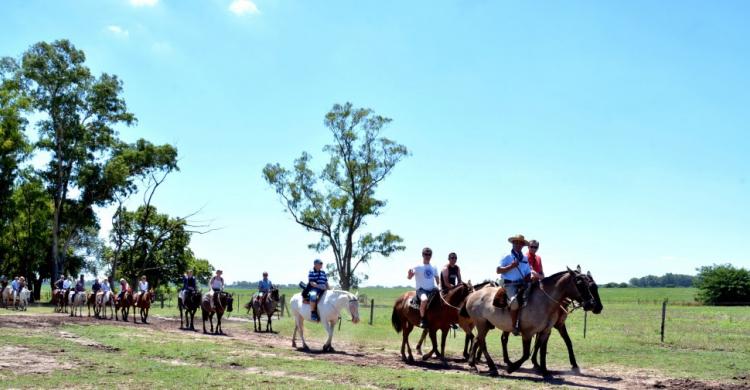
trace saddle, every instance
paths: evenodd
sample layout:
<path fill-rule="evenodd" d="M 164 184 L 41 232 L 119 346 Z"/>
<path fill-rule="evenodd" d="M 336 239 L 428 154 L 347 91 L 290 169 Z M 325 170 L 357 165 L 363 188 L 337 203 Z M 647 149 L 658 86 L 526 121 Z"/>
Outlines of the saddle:
<path fill-rule="evenodd" d="M 309 298 L 309 293 L 312 287 L 308 284 L 303 283 L 305 282 L 301 282 L 297 285 L 303 290 L 302 292 L 303 304 L 308 304 L 310 303 Z M 327 291 L 328 290 L 325 290 L 319 295 L 318 300 L 320 302 Z"/>
<path fill-rule="evenodd" d="M 419 294 L 415 294 L 415 295 L 410 301 L 410 307 L 414 309 L 419 310 L 421 302 L 421 300 L 418 295 Z M 429 308 L 429 306 L 435 296 L 441 292 L 438 290 L 434 290 L 428 295 L 427 300 L 427 304 Z"/>
<path fill-rule="evenodd" d="M 505 288 L 504 287 L 500 287 L 497 291 L 494 297 L 492 302 L 493 306 L 499 308 L 503 308 L 507 307 L 508 303 L 508 299 Z"/>

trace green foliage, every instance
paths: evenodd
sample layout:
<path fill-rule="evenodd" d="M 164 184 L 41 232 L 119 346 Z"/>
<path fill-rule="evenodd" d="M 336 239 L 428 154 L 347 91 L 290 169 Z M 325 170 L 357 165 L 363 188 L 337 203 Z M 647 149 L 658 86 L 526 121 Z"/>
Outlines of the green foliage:
<path fill-rule="evenodd" d="M 631 286 L 638 287 L 691 287 L 693 284 L 694 276 L 668 273 L 662 276 L 649 275 L 639 278 L 633 278 L 629 280 Z"/>
<path fill-rule="evenodd" d="M 353 108 L 351 102 L 343 105 L 336 104 L 326 116 L 324 122 L 333 135 L 333 143 L 323 147 L 329 155 L 328 162 L 319 174 L 310 167 L 312 157 L 304 151 L 290 170 L 278 164 L 267 164 L 263 171 L 264 179 L 273 187 L 296 222 L 306 229 L 320 234 L 320 240 L 308 247 L 319 252 L 331 249 L 335 258 L 335 271 L 332 275 L 344 290 L 348 290 L 358 283 L 361 277 L 356 274 L 357 267 L 370 261 L 374 253 L 386 257 L 397 251 L 403 250 L 402 239 L 389 231 L 376 235 L 368 233 L 358 234 L 359 229 L 364 226 L 366 218 L 379 215 L 386 204 L 385 200 L 375 198 L 376 187 L 391 173 L 393 168 L 409 153 L 406 147 L 380 135 L 381 131 L 392 120 L 375 114 L 371 109 Z"/>
<path fill-rule="evenodd" d="M 736 268 L 729 264 L 723 264 L 721 265 L 705 266 L 698 269 L 699 273 L 696 278 L 695 282 L 695 286 L 700 290 L 697 296 L 698 300 L 706 304 L 713 305 L 750 305 L 750 271 L 743 268 Z"/>
<path fill-rule="evenodd" d="M 193 270 L 193 274 L 199 284 L 208 284 L 209 280 L 213 275 L 215 270 L 208 260 L 191 257 L 188 262 L 187 269 Z M 180 280 L 177 280 L 176 283 L 180 283 Z"/>

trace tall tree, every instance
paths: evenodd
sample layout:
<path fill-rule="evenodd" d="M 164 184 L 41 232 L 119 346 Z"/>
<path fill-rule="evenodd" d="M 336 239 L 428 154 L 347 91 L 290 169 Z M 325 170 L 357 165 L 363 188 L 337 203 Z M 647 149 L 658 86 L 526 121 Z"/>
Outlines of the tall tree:
<path fill-rule="evenodd" d="M 92 207 L 109 205 L 119 195 L 131 193 L 136 190 L 133 178 L 158 170 L 176 168 L 176 150 L 170 146 L 156 147 L 142 140 L 132 145 L 125 144 L 117 138 L 116 125 L 133 125 L 137 118 L 128 111 L 122 96 L 122 83 L 116 76 L 107 74 L 95 77 L 85 65 L 85 55 L 65 39 L 50 43 L 40 41 L 23 54 L 19 72 L 36 111 L 46 115 L 38 124 L 40 139 L 36 147 L 51 154 L 51 159 L 43 174 L 52 198 L 53 208 L 51 232 L 52 281 L 63 271 L 71 244 L 84 238 L 92 226 L 90 222 L 96 220 Z M 150 153 L 157 148 L 159 153 Z"/>
<path fill-rule="evenodd" d="M 304 151 L 291 169 L 284 168 L 279 164 L 267 164 L 263 171 L 264 178 L 274 189 L 280 197 L 281 201 L 296 222 L 307 230 L 321 234 L 319 241 L 308 246 L 320 253 L 330 248 L 335 258 L 335 276 L 343 289 L 348 290 L 357 286 L 360 280 L 356 272 L 359 265 L 368 263 L 375 253 L 386 257 L 397 251 L 403 250 L 402 239 L 389 231 L 374 235 L 370 233 L 359 233 L 367 218 L 379 215 L 386 204 L 385 200 L 375 198 L 375 192 L 378 186 L 401 160 L 409 154 L 406 147 L 380 135 L 381 131 L 392 120 L 376 114 L 369 108 L 354 108 L 350 102 L 343 105 L 337 104 L 325 116 L 324 124 L 332 132 L 333 142 L 323 148 L 329 155 L 329 161 L 319 174 L 310 168 L 311 156 Z"/>

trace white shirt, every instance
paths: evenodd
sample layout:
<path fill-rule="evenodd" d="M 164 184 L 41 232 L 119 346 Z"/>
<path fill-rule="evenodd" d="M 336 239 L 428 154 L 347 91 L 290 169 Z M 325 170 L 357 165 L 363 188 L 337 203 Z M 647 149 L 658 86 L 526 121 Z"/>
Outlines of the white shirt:
<path fill-rule="evenodd" d="M 435 278 L 438 274 L 437 268 L 430 264 L 423 264 L 413 268 L 414 274 L 415 274 L 416 286 L 417 289 L 423 289 L 429 291 L 436 289 Z"/>
<path fill-rule="evenodd" d="M 101 284 L 101 291 L 104 293 L 111 291 L 109 284 L 106 282 L 105 282 Z"/>
<path fill-rule="evenodd" d="M 223 279 L 220 277 L 218 277 L 214 276 L 211 281 L 211 288 L 214 289 L 222 289 L 223 287 Z"/>
<path fill-rule="evenodd" d="M 63 285 L 63 289 L 67 289 L 71 287 L 71 283 L 68 279 L 64 280 Z"/>
<path fill-rule="evenodd" d="M 139 288 L 141 292 L 145 292 L 148 291 L 148 282 L 146 281 L 140 281 L 139 284 Z"/>
<path fill-rule="evenodd" d="M 511 281 L 518 282 L 522 281 L 526 276 L 530 274 L 531 270 L 529 265 L 527 256 L 523 255 L 523 259 L 519 262 L 518 266 L 503 274 L 501 274 L 503 279 Z M 510 253 L 501 260 L 500 265 L 502 267 L 506 267 L 513 263 L 514 259 L 515 259 L 512 253 Z"/>

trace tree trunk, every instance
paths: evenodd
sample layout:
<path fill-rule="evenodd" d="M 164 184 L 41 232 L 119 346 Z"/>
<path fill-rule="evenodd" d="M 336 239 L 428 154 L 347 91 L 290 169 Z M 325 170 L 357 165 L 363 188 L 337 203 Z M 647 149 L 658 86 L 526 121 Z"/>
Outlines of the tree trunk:
<path fill-rule="evenodd" d="M 33 297 L 35 302 L 39 302 L 41 299 L 41 290 L 43 282 L 44 281 L 41 278 L 33 280 Z"/>

